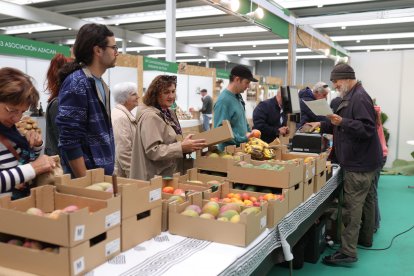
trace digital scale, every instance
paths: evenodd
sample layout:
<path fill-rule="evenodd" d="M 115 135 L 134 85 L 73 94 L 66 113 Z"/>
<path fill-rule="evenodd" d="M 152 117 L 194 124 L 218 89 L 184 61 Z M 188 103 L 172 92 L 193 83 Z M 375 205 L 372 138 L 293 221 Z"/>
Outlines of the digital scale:
<path fill-rule="evenodd" d="M 317 133 L 295 133 L 291 141 L 291 151 L 295 152 L 312 153 L 318 153 L 325 152 L 329 147 L 329 141 L 326 137 L 321 134 Z"/>

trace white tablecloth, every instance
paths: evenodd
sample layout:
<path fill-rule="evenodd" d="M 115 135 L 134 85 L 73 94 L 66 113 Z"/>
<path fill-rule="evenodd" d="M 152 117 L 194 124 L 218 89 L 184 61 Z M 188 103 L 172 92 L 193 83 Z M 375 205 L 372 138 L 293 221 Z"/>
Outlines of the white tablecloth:
<path fill-rule="evenodd" d="M 333 176 L 321 190 L 284 217 L 275 228 L 267 229 L 254 241 L 246 248 L 188 238 L 172 235 L 166 232 L 127 251 L 121 254 L 87 274 L 89 276 L 101 276 L 115 275 L 130 276 L 135 275 L 140 276 L 149 275 L 153 276 L 158 275 L 195 275 L 199 276 L 206 275 L 250 275 L 274 249 L 282 246 L 282 242 L 299 227 L 301 223 L 307 219 L 331 194 L 337 188 L 338 182 L 339 167 L 334 167 Z M 290 253 L 285 250 L 284 254 Z"/>

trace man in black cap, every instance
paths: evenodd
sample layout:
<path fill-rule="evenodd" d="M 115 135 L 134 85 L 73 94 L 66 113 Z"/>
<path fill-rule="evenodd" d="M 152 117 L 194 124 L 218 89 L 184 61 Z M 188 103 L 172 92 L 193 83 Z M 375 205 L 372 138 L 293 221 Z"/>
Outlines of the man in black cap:
<path fill-rule="evenodd" d="M 323 258 L 323 262 L 330 265 L 357 262 L 357 244 L 367 247 L 371 247 L 373 241 L 375 208 L 374 204 L 375 188 L 374 183 L 376 171 L 381 165 L 382 157 L 382 151 L 376 128 L 376 116 L 372 100 L 359 81 L 356 80 L 353 68 L 347 64 L 341 63 L 335 66 L 331 73 L 331 79 L 334 88 L 338 90 L 342 99 L 335 113 L 327 116 L 330 121 L 309 123 L 313 126 L 320 126 L 322 132 L 333 133 L 335 155 L 343 171 L 343 189 L 344 193 L 343 212 L 343 221 L 345 228 L 341 237 L 341 246 L 337 252 Z"/>
<path fill-rule="evenodd" d="M 240 143 L 247 142 L 251 131 L 246 118 L 245 109 L 245 104 L 241 95 L 249 86 L 251 82 L 257 82 L 257 79 L 254 78 L 250 69 L 242 65 L 237 65 L 231 70 L 230 77 L 230 82 L 227 87 L 220 94 L 214 106 L 214 127 L 218 127 L 222 125 L 222 120 L 227 120 L 230 122 L 234 136 L 233 140 L 222 143 L 218 145 L 219 150 L 223 151 L 225 146 L 230 145 L 235 145 L 239 147 Z"/>

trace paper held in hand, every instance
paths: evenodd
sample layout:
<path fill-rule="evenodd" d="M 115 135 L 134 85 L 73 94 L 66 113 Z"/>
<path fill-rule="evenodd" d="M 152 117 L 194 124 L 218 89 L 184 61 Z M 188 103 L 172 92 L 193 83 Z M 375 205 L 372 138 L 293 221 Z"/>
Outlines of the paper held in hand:
<path fill-rule="evenodd" d="M 315 115 L 320 116 L 324 116 L 328 115 L 333 114 L 333 112 L 331 108 L 329 107 L 328 102 L 324 99 L 318 99 L 320 100 L 308 101 L 304 101 L 304 102 L 310 109 Z"/>

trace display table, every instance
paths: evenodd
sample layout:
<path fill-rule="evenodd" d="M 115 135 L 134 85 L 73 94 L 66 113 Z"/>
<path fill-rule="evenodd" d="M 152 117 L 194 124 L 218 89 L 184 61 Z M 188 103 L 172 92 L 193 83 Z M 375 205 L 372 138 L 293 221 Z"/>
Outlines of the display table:
<path fill-rule="evenodd" d="M 275 249 L 282 248 L 282 242 L 287 241 L 293 245 L 300 237 L 294 238 L 307 231 L 308 227 L 302 224 L 310 221 L 310 225 L 314 222 L 313 217 L 335 190 L 339 183 L 339 167 L 334 167 L 332 177 L 321 190 L 284 217 L 275 228 L 267 229 L 254 241 L 246 248 L 187 238 L 170 234 L 166 232 L 123 253 L 87 274 L 95 276 L 118 275 L 181 275 L 251 275 Z M 290 249 L 285 247 L 285 251 Z"/>
<path fill-rule="evenodd" d="M 267 229 L 246 248 L 177 236 L 164 232 L 152 239 L 142 243 L 127 251 L 122 253 L 109 261 L 86 274 L 90 276 L 120 275 L 124 276 L 141 275 L 181 275 L 198 275 L 264 275 L 268 270 L 276 262 L 275 258 L 282 258 L 290 253 L 290 248 L 286 244 L 294 245 L 326 208 L 328 201 L 340 182 L 340 168 L 333 165 L 333 176 L 321 190 L 284 217 L 275 228 Z M 28 273 L 21 274 L 17 271 L 0 267 L 0 275 L 33 275 Z M 282 251 L 282 245 L 286 242 Z M 266 264 L 269 268 L 263 268 Z"/>

